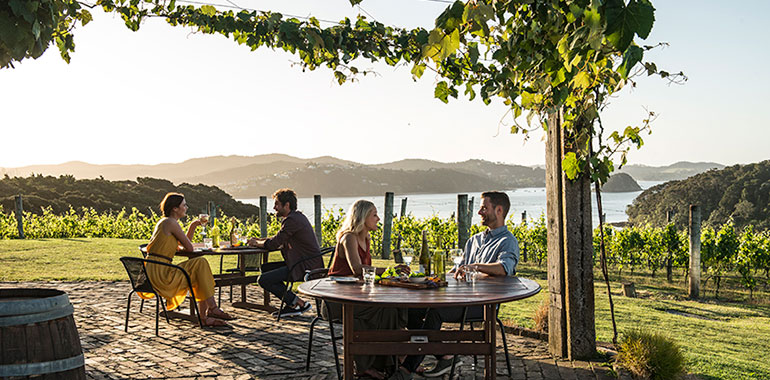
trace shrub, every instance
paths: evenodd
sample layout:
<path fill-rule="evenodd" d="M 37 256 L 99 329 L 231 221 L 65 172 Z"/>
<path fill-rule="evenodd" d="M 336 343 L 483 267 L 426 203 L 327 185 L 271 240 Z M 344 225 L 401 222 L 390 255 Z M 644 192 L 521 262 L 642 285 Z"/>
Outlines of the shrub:
<path fill-rule="evenodd" d="M 656 380 L 680 379 L 685 371 L 683 355 L 678 345 L 670 338 L 661 334 L 639 330 L 631 330 L 625 334 L 620 343 L 617 359 L 618 364 L 629 371 L 638 378 Z"/>

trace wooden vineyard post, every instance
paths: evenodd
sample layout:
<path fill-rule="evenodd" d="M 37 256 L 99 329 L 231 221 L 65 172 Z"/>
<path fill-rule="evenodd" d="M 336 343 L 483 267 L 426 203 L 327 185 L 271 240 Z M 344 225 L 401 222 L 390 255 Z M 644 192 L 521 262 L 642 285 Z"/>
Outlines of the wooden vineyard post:
<path fill-rule="evenodd" d="M 407 208 L 407 199 L 406 197 L 401 199 L 401 211 L 399 217 L 399 219 L 405 217 Z"/>
<path fill-rule="evenodd" d="M 458 241 L 458 248 L 463 249 L 469 237 L 470 225 L 468 217 L 468 211 L 467 207 L 469 203 L 467 194 L 458 194 L 457 213 Z"/>
<path fill-rule="evenodd" d="M 575 144 L 562 128 L 560 113 L 549 114 L 546 150 L 547 225 L 548 229 L 548 282 L 550 301 L 548 320 L 549 326 L 549 351 L 553 356 L 572 360 L 592 357 L 595 353 L 596 338 L 595 338 L 592 229 L 590 189 L 590 175 L 584 173 L 574 180 L 569 180 L 563 171 L 562 161 L 567 153 L 575 150 Z"/>
<path fill-rule="evenodd" d="M 393 215 L 394 192 L 386 192 L 385 196 L 384 217 L 383 229 L 382 252 L 382 259 L 390 259 L 391 243 L 391 239 Z"/>
<path fill-rule="evenodd" d="M 267 236 L 267 196 L 260 196 L 259 199 L 260 208 L 259 213 L 260 237 L 265 239 Z"/>
<path fill-rule="evenodd" d="M 699 206 L 695 205 L 690 205 L 689 232 L 689 271 L 688 294 L 689 298 L 694 299 L 699 297 L 699 293 L 701 272 L 700 253 L 701 255 L 701 243 L 700 239 L 701 231 L 701 212 Z"/>
<path fill-rule="evenodd" d="M 24 231 L 23 226 L 23 203 L 21 194 L 15 197 L 16 210 L 16 214 L 18 233 L 18 239 L 25 239 Z"/>
<path fill-rule="evenodd" d="M 314 225 L 316 237 L 320 247 L 322 244 L 322 202 L 321 195 L 314 195 L 314 220 L 315 224 Z"/>

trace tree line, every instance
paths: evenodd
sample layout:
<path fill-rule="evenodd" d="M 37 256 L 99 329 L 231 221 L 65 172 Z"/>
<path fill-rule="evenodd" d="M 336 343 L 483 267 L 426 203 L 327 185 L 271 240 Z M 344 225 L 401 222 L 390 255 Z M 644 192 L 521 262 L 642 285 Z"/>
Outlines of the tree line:
<path fill-rule="evenodd" d="M 140 177 L 135 181 L 110 181 L 102 178 L 92 179 L 76 179 L 70 175 L 64 175 L 57 177 L 37 174 L 26 177 L 11 177 L 7 175 L 0 179 L 0 204 L 6 213 L 15 209 L 15 196 L 22 195 L 24 210 L 37 215 L 48 213 L 62 215 L 72 212 L 80 213 L 84 210 L 90 210 L 100 214 L 110 213 L 117 214 L 124 210 L 130 215 L 133 209 L 145 216 L 150 216 L 154 213 L 159 213 L 159 204 L 167 192 L 179 192 L 184 194 L 191 214 L 198 214 L 207 208 L 207 203 L 211 201 L 220 209 L 230 215 L 245 219 L 258 214 L 258 207 L 237 201 L 218 187 L 200 184 L 194 185 L 187 183 L 176 185 L 167 180 L 154 178 Z"/>
<path fill-rule="evenodd" d="M 731 221 L 737 229 L 742 230 L 750 224 L 758 230 L 770 230 L 770 159 L 758 163 L 731 166 L 720 170 L 711 170 L 680 181 L 671 181 L 653 187 L 642 192 L 627 209 L 630 223 L 637 225 L 650 224 L 656 226 L 665 226 L 670 220 L 680 229 L 685 229 L 688 223 L 688 206 L 695 203 L 701 207 L 704 225 L 715 227 L 721 226 Z"/>

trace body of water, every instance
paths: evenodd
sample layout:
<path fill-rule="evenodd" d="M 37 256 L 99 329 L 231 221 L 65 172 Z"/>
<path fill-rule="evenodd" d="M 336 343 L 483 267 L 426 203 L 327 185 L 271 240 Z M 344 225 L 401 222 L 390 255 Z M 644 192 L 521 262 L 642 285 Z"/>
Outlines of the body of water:
<path fill-rule="evenodd" d="M 397 216 L 400 212 L 401 200 L 407 197 L 407 212 L 418 218 L 423 218 L 437 215 L 443 219 L 452 216 L 457 211 L 457 193 L 445 194 L 394 194 L 394 212 Z M 513 216 L 516 223 L 520 222 L 522 212 L 526 211 L 528 219 L 537 218 L 541 215 L 545 216 L 546 210 L 546 193 L 544 188 L 524 188 L 506 191 L 511 201 L 511 209 L 508 216 Z M 606 215 L 606 222 L 619 222 L 627 220 L 626 209 L 641 192 L 612 193 L 602 192 L 603 210 Z M 324 210 L 331 209 L 336 211 L 341 208 L 347 211 L 351 204 L 358 199 L 366 199 L 375 203 L 382 218 L 384 208 L 384 195 L 364 197 L 322 197 L 322 206 Z M 314 219 L 314 198 L 299 198 L 298 203 L 298 209 L 304 213 L 312 223 Z M 480 218 L 477 213 L 481 193 L 467 192 L 469 198 L 474 197 L 474 214 L 473 223 L 480 223 Z M 639 181 L 639 184 L 644 190 L 662 182 L 654 181 Z M 598 225 L 598 215 L 595 202 L 595 195 L 592 194 L 593 214 L 594 225 Z M 239 199 L 245 203 L 259 205 L 259 199 Z M 269 199 L 267 207 L 272 207 L 273 201 Z"/>

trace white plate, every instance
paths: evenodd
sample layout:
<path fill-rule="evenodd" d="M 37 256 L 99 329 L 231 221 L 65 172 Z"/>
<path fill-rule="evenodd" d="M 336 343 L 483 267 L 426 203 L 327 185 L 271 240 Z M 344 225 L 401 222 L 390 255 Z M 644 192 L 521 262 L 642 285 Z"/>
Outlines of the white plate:
<path fill-rule="evenodd" d="M 422 283 L 426 282 L 427 278 L 428 277 L 409 277 L 409 282 L 416 283 Z"/>
<path fill-rule="evenodd" d="M 329 279 L 339 283 L 343 283 L 347 284 L 352 283 L 356 283 L 359 279 L 355 277 L 339 277 L 333 276 Z"/>

